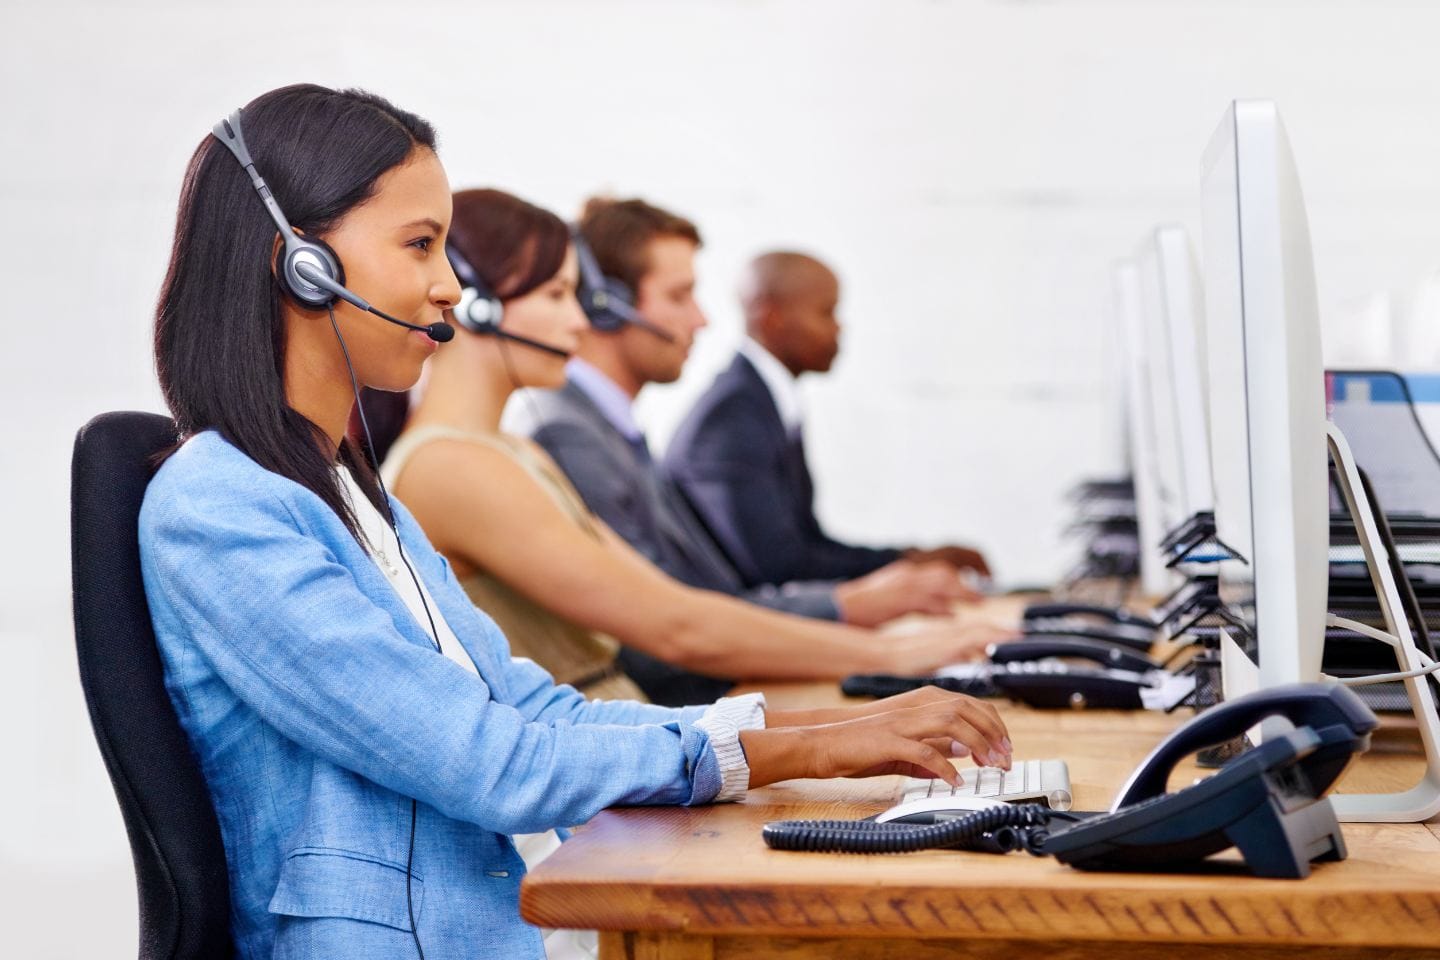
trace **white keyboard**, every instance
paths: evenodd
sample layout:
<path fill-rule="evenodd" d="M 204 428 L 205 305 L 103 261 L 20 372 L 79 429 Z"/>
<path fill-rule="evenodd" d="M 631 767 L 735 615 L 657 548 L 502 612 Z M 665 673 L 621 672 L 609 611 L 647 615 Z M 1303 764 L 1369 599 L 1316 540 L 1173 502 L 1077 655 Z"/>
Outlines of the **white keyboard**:
<path fill-rule="evenodd" d="M 1015 762 L 1009 772 L 995 767 L 967 768 L 959 770 L 961 777 L 957 787 L 951 788 L 944 780 L 905 778 L 901 805 L 916 801 L 949 798 L 1043 803 L 1058 811 L 1068 811 L 1073 803 L 1067 765 L 1062 760 L 1028 760 Z"/>

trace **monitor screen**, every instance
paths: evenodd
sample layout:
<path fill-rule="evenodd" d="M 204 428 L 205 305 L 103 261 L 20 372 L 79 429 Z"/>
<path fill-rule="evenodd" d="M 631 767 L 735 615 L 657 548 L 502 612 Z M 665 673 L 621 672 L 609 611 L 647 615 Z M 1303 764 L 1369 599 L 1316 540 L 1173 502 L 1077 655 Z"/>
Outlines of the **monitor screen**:
<path fill-rule="evenodd" d="M 1158 449 L 1155 394 L 1145 340 L 1140 268 L 1133 260 L 1124 260 L 1114 265 L 1112 275 L 1115 310 L 1123 336 L 1126 364 L 1126 394 L 1139 544 L 1141 589 L 1146 596 L 1161 597 L 1173 587 L 1175 576 L 1167 569 L 1159 546 L 1167 531 Z"/>
<path fill-rule="evenodd" d="M 1212 473 L 1217 535 L 1237 556 L 1220 564 L 1221 597 L 1254 641 L 1261 686 L 1318 678 L 1323 647 L 1328 577 L 1328 481 L 1325 424 L 1325 396 L 1313 263 L 1303 197 L 1285 129 L 1272 102 L 1239 100 L 1228 110 L 1202 161 L 1202 209 L 1207 363 Z"/>
<path fill-rule="evenodd" d="M 1172 488 L 1173 503 L 1178 514 L 1171 522 L 1175 526 L 1213 507 L 1205 391 L 1202 282 L 1186 230 L 1177 224 L 1158 227 L 1143 243 L 1140 259 L 1152 293 L 1147 299 L 1149 324 L 1163 369 L 1155 398 L 1160 407 L 1159 418 L 1173 441 L 1161 449 L 1174 460 L 1161 472 Z"/>
<path fill-rule="evenodd" d="M 1434 439 L 1440 429 L 1440 374 L 1370 370 L 1330 370 L 1326 376 L 1328 416 L 1345 434 L 1358 466 L 1368 474 L 1380 505 L 1389 514 L 1440 520 L 1440 456 Z"/>

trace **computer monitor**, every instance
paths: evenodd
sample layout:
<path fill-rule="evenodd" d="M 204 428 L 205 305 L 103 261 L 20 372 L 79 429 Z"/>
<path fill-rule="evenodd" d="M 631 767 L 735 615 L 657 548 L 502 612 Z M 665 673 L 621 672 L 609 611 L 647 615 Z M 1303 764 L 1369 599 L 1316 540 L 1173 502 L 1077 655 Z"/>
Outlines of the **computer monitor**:
<path fill-rule="evenodd" d="M 1257 663 L 1260 686 L 1319 679 L 1326 618 L 1328 522 L 1325 398 L 1314 268 L 1301 189 L 1285 130 L 1273 102 L 1236 100 L 1227 111 L 1204 154 L 1202 164 L 1202 231 L 1211 460 L 1217 536 L 1240 556 L 1218 564 L 1221 599 L 1245 628 L 1238 631 Z"/>
<path fill-rule="evenodd" d="M 1161 488 L 1154 395 L 1145 342 L 1140 269 L 1132 259 L 1116 262 L 1112 270 L 1114 308 L 1122 333 L 1125 357 L 1125 380 L 1132 473 L 1135 495 L 1141 590 L 1146 596 L 1159 597 L 1170 591 L 1175 578 L 1165 566 L 1159 545 L 1167 530 Z"/>
<path fill-rule="evenodd" d="M 1145 297 L 1147 347 L 1159 437 L 1160 475 L 1167 512 L 1166 528 L 1175 528 L 1198 513 L 1213 509 L 1205 389 L 1202 282 L 1187 233 L 1178 225 L 1166 225 L 1156 228 L 1142 243 L 1137 254 Z"/>
<path fill-rule="evenodd" d="M 1154 467 L 1160 504 L 1162 536 L 1182 523 L 1186 517 L 1182 507 L 1183 483 L 1180 467 L 1179 439 L 1175 429 L 1173 396 L 1174 386 L 1163 298 L 1163 282 L 1159 276 L 1159 265 L 1147 243 L 1140 243 L 1135 256 L 1140 286 L 1139 349 L 1144 363 L 1153 430 Z"/>
<path fill-rule="evenodd" d="M 1343 431 L 1359 467 L 1367 473 L 1380 503 L 1394 523 L 1397 517 L 1440 520 L 1440 398 L 1440 378 L 1434 372 L 1368 369 L 1331 369 L 1326 374 L 1328 412 L 1331 420 Z"/>

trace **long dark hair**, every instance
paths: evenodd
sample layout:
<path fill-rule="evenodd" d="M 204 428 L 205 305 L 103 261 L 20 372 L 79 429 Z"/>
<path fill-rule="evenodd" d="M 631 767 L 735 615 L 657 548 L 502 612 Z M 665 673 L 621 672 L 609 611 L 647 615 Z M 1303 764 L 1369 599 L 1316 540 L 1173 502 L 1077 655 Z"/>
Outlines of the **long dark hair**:
<path fill-rule="evenodd" d="M 352 469 L 368 499 L 386 513 L 376 478 L 357 446 L 346 439 L 336 452 L 321 428 L 289 406 L 284 389 L 285 343 L 280 287 L 271 267 L 276 230 L 239 162 L 212 136 L 206 136 L 191 158 L 182 187 L 170 263 L 157 307 L 154 346 L 159 382 L 183 438 L 211 428 L 263 467 L 307 487 L 335 511 L 358 540 L 358 525 L 333 471 L 333 455 Z M 243 109 L 244 136 L 258 169 L 293 226 L 311 236 L 323 237 L 351 210 L 371 198 L 381 175 L 405 162 L 417 148 L 435 149 L 435 130 L 425 121 L 370 93 L 308 85 L 284 87 L 259 96 Z"/>
<path fill-rule="evenodd" d="M 503 191 L 488 188 L 457 191 L 453 196 L 453 215 L 447 242 L 453 245 L 497 296 L 504 302 L 526 295 L 554 277 L 562 266 L 570 241 L 569 229 L 558 215 Z M 362 401 L 378 457 L 382 460 L 403 429 L 408 413 L 408 395 L 367 389 L 362 392 Z"/>

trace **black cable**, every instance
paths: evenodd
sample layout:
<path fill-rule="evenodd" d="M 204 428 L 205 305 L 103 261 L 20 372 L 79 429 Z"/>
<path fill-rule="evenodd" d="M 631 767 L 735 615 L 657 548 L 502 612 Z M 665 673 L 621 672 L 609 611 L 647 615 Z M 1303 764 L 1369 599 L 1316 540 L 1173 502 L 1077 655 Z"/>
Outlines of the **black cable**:
<path fill-rule="evenodd" d="M 411 926 L 412 937 L 420 960 L 426 960 L 418 934 L 418 929 L 414 913 L 412 884 L 413 874 L 413 861 L 418 813 L 418 801 L 412 797 L 411 808 L 411 820 L 406 865 L 406 887 L 407 911 Z"/>
<path fill-rule="evenodd" d="M 1037 804 L 1007 805 L 972 812 L 964 816 L 932 824 L 880 823 L 873 820 L 799 820 L 770 822 L 762 828 L 762 838 L 769 847 L 782 850 L 817 852 L 901 853 L 936 848 L 955 848 L 1002 853 L 1024 846 L 1032 852 L 1040 852 L 1048 834 L 1042 829 L 1054 819 L 1072 820 L 1077 819 Z"/>
<path fill-rule="evenodd" d="M 1414 623 L 1416 638 L 1422 650 L 1432 660 L 1436 659 L 1436 653 L 1424 615 L 1411 581 L 1404 567 L 1386 515 L 1376 497 L 1367 473 L 1356 465 L 1363 491 L 1370 503 L 1371 509 L 1382 543 L 1388 555 L 1388 562 L 1392 575 L 1396 581 L 1402 605 L 1402 615 L 1407 616 Z M 1440 694 L 1440 681 L 1433 673 L 1427 676 Z"/>
<path fill-rule="evenodd" d="M 497 342 L 505 369 L 512 386 L 512 392 L 519 394 L 523 397 L 522 401 L 527 407 L 533 423 L 537 429 L 541 422 L 539 410 L 530 392 L 530 388 L 524 386 L 520 381 L 515 371 L 509 351 L 509 346 L 506 340 L 497 337 Z"/>
<path fill-rule="evenodd" d="M 339 331 L 334 318 L 333 305 L 329 309 L 330 320 L 340 344 L 352 385 L 355 402 L 365 439 L 366 452 L 382 494 L 381 500 L 384 510 L 384 517 L 395 536 L 399 555 L 417 591 L 429 625 L 432 642 L 436 652 L 443 652 L 438 636 L 438 630 L 418 577 L 408 559 L 389 500 L 389 495 L 381 473 L 363 404 L 360 399 L 358 384 L 345 342 Z"/>
<path fill-rule="evenodd" d="M 330 323 L 340 345 L 351 383 L 356 407 L 365 437 L 365 451 L 373 469 L 381 491 L 385 518 L 395 536 L 400 558 L 409 573 L 429 622 L 431 638 L 436 652 L 442 652 L 436 626 L 418 577 L 405 554 L 404 547 L 384 483 L 361 398 L 358 383 L 346 343 L 336 323 L 333 304 L 326 305 Z M 413 903 L 413 861 L 418 815 L 418 801 L 412 797 L 410 831 L 406 867 L 406 887 L 407 909 L 413 940 L 420 960 L 426 960 L 419 937 Z"/>

